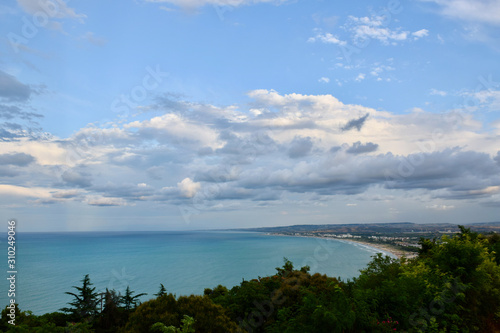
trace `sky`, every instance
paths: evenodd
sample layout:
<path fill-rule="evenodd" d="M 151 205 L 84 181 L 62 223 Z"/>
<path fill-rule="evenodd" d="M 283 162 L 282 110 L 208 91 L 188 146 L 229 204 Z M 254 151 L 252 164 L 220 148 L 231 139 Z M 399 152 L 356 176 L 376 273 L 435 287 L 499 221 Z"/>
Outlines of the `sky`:
<path fill-rule="evenodd" d="M 19 231 L 183 230 L 314 224 L 401 222 L 459 224 L 500 221 L 500 0 L 392 0 L 384 1 L 264 0 L 127 0 L 121 1 L 5 0 L 0 6 L 0 201 L 2 220 L 17 219 Z"/>

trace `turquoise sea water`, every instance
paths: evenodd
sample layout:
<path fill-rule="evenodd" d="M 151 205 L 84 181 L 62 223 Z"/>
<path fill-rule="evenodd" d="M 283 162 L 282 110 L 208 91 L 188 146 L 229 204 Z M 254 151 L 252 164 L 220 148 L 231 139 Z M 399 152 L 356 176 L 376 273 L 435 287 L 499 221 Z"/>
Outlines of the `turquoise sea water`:
<path fill-rule="evenodd" d="M 169 291 L 178 295 L 201 294 L 205 288 L 212 288 L 219 284 L 231 287 L 242 281 L 275 274 L 275 267 L 282 266 L 284 256 L 292 261 L 297 269 L 308 264 L 312 271 L 346 279 L 357 276 L 377 251 L 372 248 L 341 241 L 298 237 L 274 236 L 259 233 L 210 231 L 206 232 L 118 232 L 68 233 L 18 233 L 16 248 L 17 273 L 16 288 L 16 301 L 22 310 L 30 310 L 37 315 L 58 310 L 72 300 L 65 291 L 74 291 L 73 286 L 81 286 L 81 279 L 88 273 L 97 291 L 103 291 L 107 288 L 123 292 L 128 285 L 137 293 L 148 293 L 141 301 L 153 298 L 162 282 Z M 1 288 L 0 304 L 2 308 L 10 302 L 7 293 L 9 287 L 8 282 L 5 278 Z M 7 276 L 7 240 L 2 239 L 1 245 L 4 258 L 2 267 Z"/>

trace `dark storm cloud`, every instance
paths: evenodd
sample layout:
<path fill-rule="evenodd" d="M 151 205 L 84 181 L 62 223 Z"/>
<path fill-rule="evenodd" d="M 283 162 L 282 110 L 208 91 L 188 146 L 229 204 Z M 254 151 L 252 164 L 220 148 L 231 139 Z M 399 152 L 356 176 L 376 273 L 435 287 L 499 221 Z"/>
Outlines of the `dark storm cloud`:
<path fill-rule="evenodd" d="M 221 183 L 226 182 L 233 181 L 237 179 L 239 175 L 239 168 L 225 164 L 226 165 L 206 166 L 200 167 L 195 173 L 194 181 L 199 182 L 201 181 L 215 183 Z"/>
<path fill-rule="evenodd" d="M 436 193 L 436 196 L 452 199 L 469 199 L 489 194 L 484 190 L 491 186 L 496 186 L 500 185 L 500 167 L 488 154 L 470 151 L 461 151 L 455 148 L 429 154 L 416 154 L 410 155 L 406 158 L 401 158 L 395 169 L 389 170 L 394 173 L 386 173 L 386 175 L 390 175 L 386 184 L 387 188 L 408 189 L 412 189 L 421 188 L 429 190 L 435 190 L 446 189 L 445 193 L 441 191 Z"/>
<path fill-rule="evenodd" d="M 329 150 L 329 152 L 334 153 L 336 153 L 342 149 L 342 147 L 340 146 L 333 146 L 335 147 L 331 147 Z"/>
<path fill-rule="evenodd" d="M 354 154 L 361 154 L 373 152 L 377 150 L 379 146 L 380 145 L 370 142 L 363 144 L 359 141 L 354 143 L 351 147 L 346 150 L 347 153 Z"/>
<path fill-rule="evenodd" d="M 16 105 L 12 105 L 0 104 L 0 119 L 10 120 L 14 119 L 18 119 L 31 121 L 35 121 L 39 119 L 43 118 L 43 115 L 35 112 L 26 112 L 20 107 Z"/>
<path fill-rule="evenodd" d="M 22 125 L 15 123 L 8 122 L 4 122 L 2 125 L 2 127 L 10 130 L 19 131 L 23 129 Z"/>
<path fill-rule="evenodd" d="M 457 149 L 447 149 L 443 151 L 426 154 L 413 154 L 406 156 L 396 156 L 390 153 L 373 156 L 361 155 L 347 155 L 337 158 L 329 155 L 322 160 L 302 164 L 293 168 L 283 168 L 278 170 L 268 169 L 256 169 L 242 172 L 238 184 L 242 187 L 255 189 L 262 188 L 272 189 L 276 191 L 284 191 L 303 193 L 310 192 L 322 195 L 341 194 L 358 194 L 375 185 L 404 190 L 422 189 L 431 191 L 440 190 L 434 194 L 438 197 L 463 199 L 488 196 L 488 187 L 500 185 L 500 167 L 488 154 L 469 151 L 461 151 Z"/>
<path fill-rule="evenodd" d="M 232 164 L 247 164 L 252 162 L 255 158 L 275 152 L 278 148 L 277 143 L 271 138 L 267 134 L 259 132 L 244 136 L 238 136 L 233 132 L 224 130 L 220 133 L 219 138 L 222 141 L 226 141 L 223 147 L 215 150 L 216 156 L 224 157 Z"/>
<path fill-rule="evenodd" d="M 20 137 L 20 135 L 9 130 L 4 128 L 3 126 L 0 126 L 0 141 L 10 141 L 16 138 Z"/>
<path fill-rule="evenodd" d="M 14 121 L 9 123 L 4 122 L 0 124 L 0 141 L 11 141 L 23 137 L 27 137 L 34 140 L 40 133 L 40 128 L 36 127 L 38 125 L 37 121 L 44 117 L 41 114 L 34 112 L 32 107 L 26 106 L 32 95 L 43 93 L 46 87 L 42 86 L 33 88 L 29 85 L 23 84 L 15 77 L 1 70 L 0 71 L 0 120 Z M 17 123 L 19 120 L 21 123 Z"/>
<path fill-rule="evenodd" d="M 32 90 L 28 85 L 24 84 L 19 81 L 13 76 L 1 70 L 0 71 L 0 96 L 4 101 L 11 102 L 22 102 L 27 101 L 30 97 Z"/>
<path fill-rule="evenodd" d="M 481 205 L 482 206 L 490 208 L 495 208 L 500 209 L 500 201 L 489 200 L 480 203 Z"/>
<path fill-rule="evenodd" d="M 8 120 L 15 118 L 17 118 L 22 112 L 21 108 L 17 106 L 13 105 L 10 105 L 0 104 L 0 118 Z"/>
<path fill-rule="evenodd" d="M 11 165 L 20 167 L 29 165 L 30 164 L 35 161 L 34 157 L 28 154 L 22 153 L 10 153 L 6 154 L 1 154 L 0 157 L 0 165 Z"/>
<path fill-rule="evenodd" d="M 0 166 L 0 177 L 14 177 L 19 175 L 20 173 L 19 171 L 11 167 L 6 167 Z"/>
<path fill-rule="evenodd" d="M 368 113 L 363 116 L 359 118 L 351 120 L 345 125 L 340 129 L 343 131 L 348 131 L 354 128 L 356 128 L 359 132 L 370 115 Z"/>
<path fill-rule="evenodd" d="M 189 103 L 179 99 L 185 96 L 181 94 L 173 93 L 165 93 L 157 97 L 155 101 L 156 103 L 152 105 L 151 110 L 164 110 L 170 112 L 178 112 L 183 113 L 189 111 Z"/>
<path fill-rule="evenodd" d="M 133 201 L 144 200 L 151 197 L 155 194 L 155 189 L 145 184 L 140 184 L 142 185 L 127 183 L 129 184 L 123 184 L 107 183 L 107 184 L 96 186 L 91 187 L 90 190 L 98 193 L 105 197 L 123 198 L 124 199 Z"/>
<path fill-rule="evenodd" d="M 77 190 L 71 190 L 67 191 L 62 191 L 52 194 L 52 197 L 58 199 L 64 199 L 73 198 L 81 196 L 81 193 Z"/>
<path fill-rule="evenodd" d="M 307 156 L 311 151 L 313 147 L 313 143 L 310 137 L 295 137 L 291 143 L 289 148 L 288 151 L 288 156 L 291 158 L 299 158 Z"/>
<path fill-rule="evenodd" d="M 70 169 L 66 171 L 61 175 L 62 180 L 63 180 L 67 185 L 81 187 L 82 188 L 90 187 L 92 184 L 92 180 L 90 174 L 86 172 L 77 170 L 75 169 Z"/>

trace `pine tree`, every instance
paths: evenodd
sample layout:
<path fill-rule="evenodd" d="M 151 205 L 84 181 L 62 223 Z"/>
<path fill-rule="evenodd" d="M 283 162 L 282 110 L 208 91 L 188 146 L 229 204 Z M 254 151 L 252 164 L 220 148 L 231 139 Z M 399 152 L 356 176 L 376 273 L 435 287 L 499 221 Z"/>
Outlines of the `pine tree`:
<path fill-rule="evenodd" d="M 158 293 L 154 294 L 155 296 L 160 297 L 166 294 L 166 289 L 163 284 L 160 284 L 160 289 Z"/>
<path fill-rule="evenodd" d="M 90 287 L 93 285 L 90 281 L 89 275 L 87 273 L 84 277 L 82 281 L 83 283 L 82 287 L 73 286 L 73 288 L 77 289 L 78 293 L 67 292 L 65 293 L 74 297 L 73 301 L 68 303 L 72 308 L 63 308 L 60 310 L 72 314 L 79 320 L 90 319 L 97 314 L 98 311 L 97 308 L 99 301 L 97 292 L 95 292 L 96 287 Z"/>
<path fill-rule="evenodd" d="M 148 295 L 145 293 L 141 293 L 133 296 L 134 291 L 131 291 L 129 286 L 127 286 L 125 293 L 125 295 L 121 297 L 121 302 L 126 310 L 130 310 L 136 307 L 138 302 L 139 302 L 138 298 L 144 295 Z"/>
<path fill-rule="evenodd" d="M 98 324 L 100 328 L 106 329 L 110 331 L 123 324 L 126 322 L 126 316 L 123 315 L 124 311 L 119 308 L 122 296 L 114 290 L 110 290 L 106 289 L 106 291 L 103 296 L 104 296 L 104 307 L 101 313 L 100 319 Z"/>

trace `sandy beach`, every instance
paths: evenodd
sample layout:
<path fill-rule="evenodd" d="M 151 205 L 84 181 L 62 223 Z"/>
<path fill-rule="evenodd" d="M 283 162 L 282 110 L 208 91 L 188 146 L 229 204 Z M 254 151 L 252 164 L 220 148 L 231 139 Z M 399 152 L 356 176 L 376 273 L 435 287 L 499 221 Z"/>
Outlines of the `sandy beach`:
<path fill-rule="evenodd" d="M 343 241 L 355 243 L 367 247 L 371 248 L 375 250 L 379 250 L 383 254 L 389 255 L 398 258 L 405 256 L 407 258 L 412 258 L 416 256 L 416 254 L 411 252 L 399 250 L 387 245 L 383 244 L 376 244 L 362 241 L 353 239 L 340 238 L 328 237 L 310 236 L 302 235 L 288 235 L 276 233 L 270 233 L 271 235 L 280 236 L 285 236 L 302 237 L 324 239 L 330 239 L 339 241 Z"/>
<path fill-rule="evenodd" d="M 407 258 L 412 258 L 416 256 L 415 253 L 410 252 L 396 249 L 390 246 L 389 246 L 382 244 L 377 244 L 351 239 L 347 239 L 329 238 L 332 239 L 336 239 L 341 241 L 345 241 L 359 244 L 379 250 L 383 253 L 388 253 L 392 255 L 397 258 L 400 258 L 404 256 Z"/>

